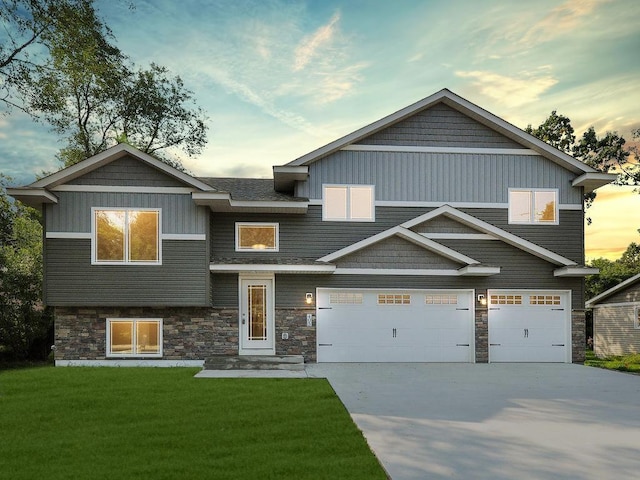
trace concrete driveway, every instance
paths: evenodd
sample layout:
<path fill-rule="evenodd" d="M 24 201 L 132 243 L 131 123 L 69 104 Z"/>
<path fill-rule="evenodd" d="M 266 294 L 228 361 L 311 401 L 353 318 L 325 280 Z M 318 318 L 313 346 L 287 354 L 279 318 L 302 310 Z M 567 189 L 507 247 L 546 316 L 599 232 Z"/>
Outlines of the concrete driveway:
<path fill-rule="evenodd" d="M 640 376 L 607 371 L 578 365 L 557 364 L 318 364 L 306 366 L 308 375 L 327 378 L 393 480 L 416 479 L 591 479 L 640 478 Z"/>

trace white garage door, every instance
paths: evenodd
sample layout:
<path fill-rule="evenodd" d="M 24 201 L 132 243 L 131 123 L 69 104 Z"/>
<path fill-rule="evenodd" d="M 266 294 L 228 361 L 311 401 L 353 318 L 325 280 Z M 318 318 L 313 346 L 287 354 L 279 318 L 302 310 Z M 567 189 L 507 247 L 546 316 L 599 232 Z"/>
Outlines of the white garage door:
<path fill-rule="evenodd" d="M 468 290 L 380 290 L 358 289 L 317 289 L 317 362 L 474 362 L 474 333 L 473 292 Z"/>
<path fill-rule="evenodd" d="M 488 294 L 489 308 L 488 316 L 489 362 L 571 362 L 570 333 L 570 296 L 568 292 L 558 291 L 504 291 L 490 290 Z"/>

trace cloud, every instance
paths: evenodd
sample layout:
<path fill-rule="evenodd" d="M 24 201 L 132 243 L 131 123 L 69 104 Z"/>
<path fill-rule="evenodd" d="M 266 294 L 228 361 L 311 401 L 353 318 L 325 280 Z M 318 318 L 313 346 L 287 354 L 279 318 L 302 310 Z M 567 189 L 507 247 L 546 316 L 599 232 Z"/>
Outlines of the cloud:
<path fill-rule="evenodd" d="M 553 9 L 541 20 L 532 26 L 523 36 L 519 43 L 523 44 L 538 43 L 548 41 L 554 38 L 568 33 L 582 26 L 582 21 L 597 8 L 600 4 L 609 2 L 609 0 L 568 0 L 563 4 Z"/>
<path fill-rule="evenodd" d="M 335 26 L 340 19 L 340 15 L 337 11 L 327 24 L 321 27 L 312 34 L 304 38 L 300 44 L 295 48 L 295 58 L 293 70 L 298 71 L 306 67 L 313 57 L 319 54 L 319 50 L 326 46 L 331 44 L 336 30 Z"/>
<path fill-rule="evenodd" d="M 540 95 L 547 91 L 559 81 L 545 71 L 549 68 L 543 67 L 541 72 L 521 72 L 518 77 L 511 77 L 488 71 L 455 71 L 456 76 L 463 78 L 469 78 L 473 80 L 473 84 L 482 94 L 494 99 L 508 107 L 516 107 L 533 102 L 539 99 Z"/>

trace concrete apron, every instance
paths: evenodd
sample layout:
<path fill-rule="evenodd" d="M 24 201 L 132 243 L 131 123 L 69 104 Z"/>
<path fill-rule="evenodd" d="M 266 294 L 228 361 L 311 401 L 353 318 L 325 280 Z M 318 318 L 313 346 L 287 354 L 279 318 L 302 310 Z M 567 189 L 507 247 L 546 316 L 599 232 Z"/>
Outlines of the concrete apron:
<path fill-rule="evenodd" d="M 327 378 L 393 480 L 416 479 L 581 479 L 638 478 L 640 470 L 640 377 L 571 364 L 316 364 L 307 366 L 308 376 Z"/>

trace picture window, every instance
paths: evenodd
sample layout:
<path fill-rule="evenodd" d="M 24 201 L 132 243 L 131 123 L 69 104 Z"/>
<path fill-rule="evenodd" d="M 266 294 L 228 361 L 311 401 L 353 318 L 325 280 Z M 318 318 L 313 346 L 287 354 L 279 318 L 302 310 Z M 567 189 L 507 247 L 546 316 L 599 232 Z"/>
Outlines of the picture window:
<path fill-rule="evenodd" d="M 120 209 L 116 210 L 104 209 L 93 209 L 92 259 L 94 264 L 135 264 L 144 265 L 161 263 L 160 220 L 160 210 L 136 209 Z"/>
<path fill-rule="evenodd" d="M 558 190 L 528 189 L 509 189 L 509 223 L 514 224 L 558 224 Z"/>
<path fill-rule="evenodd" d="M 323 188 L 323 220 L 338 221 L 374 221 L 374 187 L 370 185 L 325 185 Z"/>
<path fill-rule="evenodd" d="M 276 223 L 236 223 L 236 251 L 275 252 L 279 251 L 279 225 Z"/>

